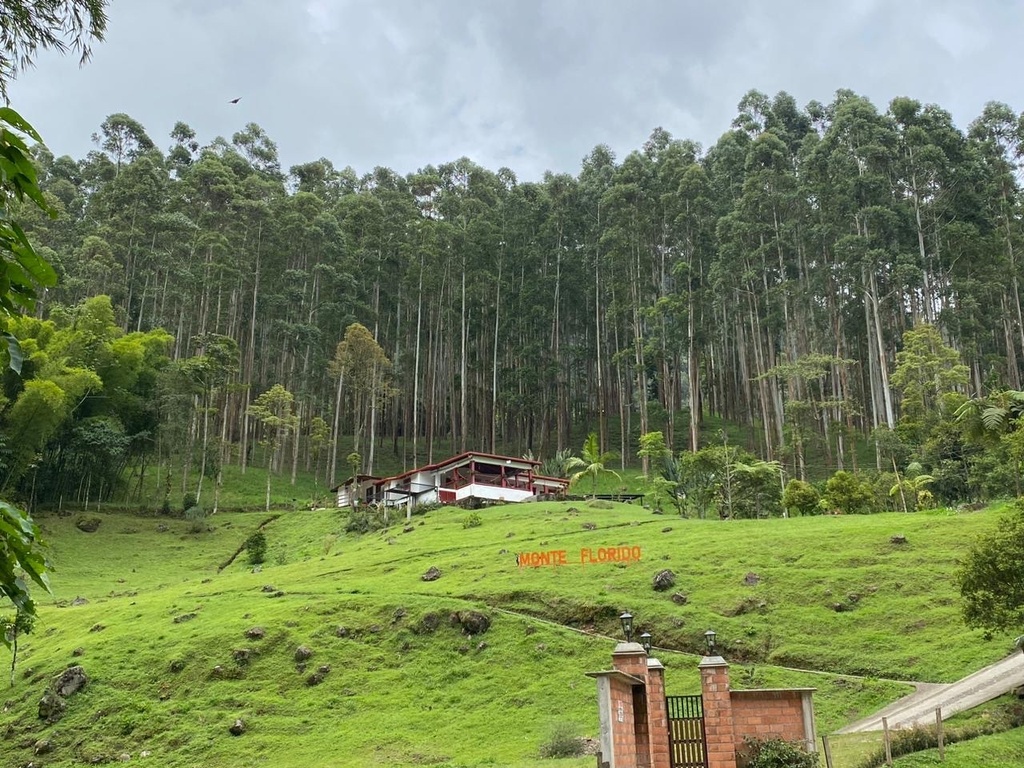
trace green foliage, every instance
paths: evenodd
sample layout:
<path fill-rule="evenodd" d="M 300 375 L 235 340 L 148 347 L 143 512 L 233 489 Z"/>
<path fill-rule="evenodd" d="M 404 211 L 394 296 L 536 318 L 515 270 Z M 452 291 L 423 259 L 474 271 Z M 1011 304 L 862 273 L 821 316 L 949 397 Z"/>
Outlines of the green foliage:
<path fill-rule="evenodd" d="M 17 613 L 32 616 L 35 612 L 35 604 L 31 598 L 24 575 L 48 592 L 50 588 L 47 574 L 48 564 L 44 556 L 38 527 L 29 516 L 5 501 L 0 500 L 0 595 L 13 604 Z"/>
<path fill-rule="evenodd" d="M 251 565 L 256 565 L 264 563 L 267 549 L 267 542 L 265 534 L 262 530 L 258 530 L 249 535 L 245 542 L 245 549 L 248 556 L 248 560 Z"/>
<path fill-rule="evenodd" d="M 579 730 L 573 723 L 562 721 L 552 726 L 547 737 L 539 748 L 539 755 L 544 758 L 562 758 L 575 757 L 583 754 L 584 748 L 584 741 L 579 735 Z"/>
<path fill-rule="evenodd" d="M 484 523 L 481 517 L 478 513 L 474 512 L 468 515 L 463 519 L 462 526 L 465 529 L 475 528 L 480 526 Z"/>
<path fill-rule="evenodd" d="M 817 753 L 808 753 L 802 744 L 787 741 L 780 739 L 759 739 L 747 738 L 742 751 L 745 758 L 742 764 L 747 768 L 818 768 L 819 762 Z"/>
<path fill-rule="evenodd" d="M 829 509 L 837 510 L 846 514 L 861 514 L 871 512 L 874 504 L 874 495 L 871 485 L 857 474 L 841 470 L 835 473 L 826 483 L 824 498 Z"/>
<path fill-rule="evenodd" d="M 615 458 L 615 454 L 611 452 L 601 452 L 596 433 L 592 432 L 588 436 L 583 446 L 582 457 L 573 457 L 566 463 L 566 469 L 570 472 L 575 469 L 581 470 L 571 475 L 569 484 L 574 485 L 584 478 L 589 477 L 592 481 L 592 493 L 596 495 L 597 481 L 599 475 L 607 473 L 621 479 L 618 473 L 605 467 L 605 464 Z"/>
<path fill-rule="evenodd" d="M 346 533 L 363 534 L 373 531 L 388 528 L 388 516 L 385 508 L 374 505 L 364 504 L 350 509 L 345 528 Z"/>
<path fill-rule="evenodd" d="M 185 510 L 184 515 L 186 520 L 189 521 L 189 533 L 202 533 L 208 530 L 207 522 L 208 512 L 201 506 L 197 504 Z"/>
<path fill-rule="evenodd" d="M 1006 630 L 1021 630 L 1024 626 L 1024 582 L 1021 578 L 1021 565 L 1024 561 L 1024 500 L 1018 500 L 1013 510 L 1001 519 L 995 531 L 979 539 L 968 552 L 956 576 L 959 589 L 964 601 L 964 619 L 969 626 L 983 628 L 989 631 Z"/>
<path fill-rule="evenodd" d="M 795 512 L 801 515 L 808 515 L 815 514 L 820 511 L 819 504 L 821 497 L 817 489 L 808 482 L 796 479 L 790 479 L 784 488 L 782 502 L 783 507 L 790 512 Z"/>
<path fill-rule="evenodd" d="M 182 513 L 187 514 L 188 510 L 195 508 L 198 504 L 198 500 L 196 494 L 192 492 L 187 492 L 183 494 L 182 507 Z"/>

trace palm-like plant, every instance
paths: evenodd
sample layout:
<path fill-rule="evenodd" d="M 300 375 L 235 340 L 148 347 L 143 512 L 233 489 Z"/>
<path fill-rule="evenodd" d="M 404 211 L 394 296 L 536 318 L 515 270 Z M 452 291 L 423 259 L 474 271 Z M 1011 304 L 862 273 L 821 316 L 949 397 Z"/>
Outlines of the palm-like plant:
<path fill-rule="evenodd" d="M 955 413 L 956 420 L 964 424 L 968 436 L 980 442 L 995 442 L 1005 433 L 1013 430 L 1016 422 L 1024 415 L 1024 391 L 1004 390 L 990 395 L 969 400 L 959 407 Z"/>
<path fill-rule="evenodd" d="M 570 472 L 575 469 L 581 470 L 571 475 L 570 483 L 574 485 L 581 479 L 588 476 L 593 480 L 592 495 L 596 495 L 598 476 L 603 473 L 609 473 L 622 480 L 616 472 L 605 467 L 605 463 L 615 458 L 616 454 L 612 452 L 601 452 L 596 433 L 592 432 L 588 436 L 583 446 L 582 457 L 569 457 L 565 465 L 566 473 Z"/>

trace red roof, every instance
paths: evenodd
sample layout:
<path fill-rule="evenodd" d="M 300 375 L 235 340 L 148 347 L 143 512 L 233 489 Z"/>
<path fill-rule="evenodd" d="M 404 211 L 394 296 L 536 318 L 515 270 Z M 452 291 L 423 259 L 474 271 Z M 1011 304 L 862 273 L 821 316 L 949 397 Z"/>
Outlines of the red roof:
<path fill-rule="evenodd" d="M 540 466 L 541 462 L 534 460 L 486 453 L 475 451 L 467 451 L 442 461 L 415 468 L 394 476 L 379 479 L 373 484 L 381 485 L 389 481 L 400 480 L 420 472 L 426 472 L 436 470 L 452 464 L 458 463 L 468 458 L 473 457 L 485 459 L 491 459 L 503 463 L 513 461 L 519 463 L 530 464 L 534 466 Z"/>

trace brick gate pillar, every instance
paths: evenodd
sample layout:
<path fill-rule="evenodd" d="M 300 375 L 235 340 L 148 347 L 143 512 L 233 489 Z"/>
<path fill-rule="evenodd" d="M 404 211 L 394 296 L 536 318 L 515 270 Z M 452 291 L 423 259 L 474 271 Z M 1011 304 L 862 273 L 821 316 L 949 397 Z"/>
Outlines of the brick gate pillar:
<path fill-rule="evenodd" d="M 664 680 L 664 667 L 657 658 L 647 658 L 647 671 L 648 713 L 651 759 L 651 768 L 671 768 L 670 753 L 670 738 L 666 696 Z"/>
<path fill-rule="evenodd" d="M 708 763 L 708 768 L 737 768 L 735 737 L 729 679 L 728 664 L 721 656 L 704 656 L 699 665 L 701 679 Z"/>
<path fill-rule="evenodd" d="M 613 669 L 636 680 L 641 684 L 629 685 L 627 694 L 626 685 L 621 688 L 622 696 L 628 696 L 630 700 L 632 717 L 625 730 L 632 730 L 632 738 L 624 733 L 621 744 L 622 749 L 616 748 L 616 760 L 613 765 L 625 767 L 652 768 L 649 711 L 651 703 L 647 683 L 648 675 L 647 654 L 642 645 L 635 642 L 625 642 L 617 645 L 612 655 Z"/>

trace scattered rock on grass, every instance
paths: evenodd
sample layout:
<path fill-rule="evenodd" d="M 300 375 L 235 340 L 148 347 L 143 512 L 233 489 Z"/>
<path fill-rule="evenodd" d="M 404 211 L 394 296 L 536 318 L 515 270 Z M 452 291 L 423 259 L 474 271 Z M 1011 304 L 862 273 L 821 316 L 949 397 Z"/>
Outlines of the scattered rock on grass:
<path fill-rule="evenodd" d="M 247 728 L 246 722 L 242 719 L 238 717 L 228 729 L 230 734 L 234 736 L 239 736 L 246 732 Z"/>
<path fill-rule="evenodd" d="M 485 633 L 489 628 L 492 620 L 486 615 L 477 611 L 460 611 L 451 614 L 451 622 L 460 626 L 464 634 L 471 635 L 479 635 Z"/>
<path fill-rule="evenodd" d="M 659 572 L 654 576 L 652 586 L 655 591 L 665 591 L 672 588 L 675 584 L 675 575 L 670 569 L 666 569 Z"/>
<path fill-rule="evenodd" d="M 249 629 L 245 632 L 245 636 L 250 639 L 255 640 L 263 639 L 265 637 L 266 633 L 264 628 L 256 626 Z"/>
<path fill-rule="evenodd" d="M 67 697 L 74 694 L 87 684 L 88 678 L 82 666 L 78 665 L 67 668 L 53 681 L 52 690 L 60 696 Z"/>
<path fill-rule="evenodd" d="M 894 545 L 903 545 L 908 543 L 908 538 L 904 535 L 894 535 L 890 537 L 890 543 Z"/>
<path fill-rule="evenodd" d="M 296 648 L 294 655 L 295 661 L 300 663 L 306 661 L 312 657 L 315 652 L 307 646 L 301 645 Z"/>
<path fill-rule="evenodd" d="M 688 601 L 688 597 L 684 594 L 679 592 L 675 592 L 671 597 L 672 602 L 678 605 L 685 605 Z"/>
<path fill-rule="evenodd" d="M 761 577 L 757 574 L 753 572 L 748 572 L 744 578 L 744 584 L 750 586 L 754 586 L 760 583 Z"/>
<path fill-rule="evenodd" d="M 426 582 L 431 582 L 437 580 L 441 575 L 440 569 L 435 566 L 431 566 L 421 577 L 422 580 Z"/>
<path fill-rule="evenodd" d="M 84 532 L 91 533 L 95 532 L 99 527 L 102 521 L 97 517 L 82 517 L 77 520 L 75 524 L 78 529 Z"/>

